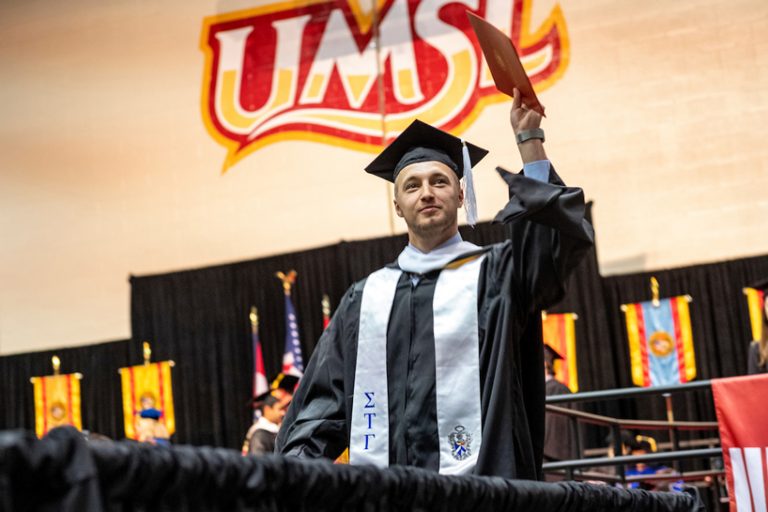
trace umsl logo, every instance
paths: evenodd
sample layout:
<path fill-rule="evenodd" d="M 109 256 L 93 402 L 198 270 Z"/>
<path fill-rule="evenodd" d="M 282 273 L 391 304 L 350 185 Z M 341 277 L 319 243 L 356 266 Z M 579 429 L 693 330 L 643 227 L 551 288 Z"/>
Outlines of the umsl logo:
<path fill-rule="evenodd" d="M 487 103 L 506 100 L 495 88 L 466 15 L 466 9 L 477 13 L 510 35 L 537 90 L 547 87 L 560 77 L 568 63 L 568 41 L 562 13 L 557 4 L 537 29 L 530 27 L 531 0 L 378 0 L 378 21 L 355 0 L 306 0 L 275 4 L 249 10 L 205 18 L 200 47 L 206 55 L 202 102 L 204 119 L 211 135 L 228 149 L 224 170 L 257 149 L 278 140 L 312 140 L 373 151 L 398 134 L 416 117 L 453 133 L 464 131 Z"/>

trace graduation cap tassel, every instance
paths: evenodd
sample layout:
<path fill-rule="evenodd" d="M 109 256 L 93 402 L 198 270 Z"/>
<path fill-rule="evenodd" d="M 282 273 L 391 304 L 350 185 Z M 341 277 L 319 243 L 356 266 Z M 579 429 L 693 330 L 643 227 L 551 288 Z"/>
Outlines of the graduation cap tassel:
<path fill-rule="evenodd" d="M 464 203 L 467 223 L 474 228 L 477 222 L 477 206 L 474 188 L 472 168 L 469 152 L 466 142 L 462 140 L 462 150 L 464 177 Z"/>

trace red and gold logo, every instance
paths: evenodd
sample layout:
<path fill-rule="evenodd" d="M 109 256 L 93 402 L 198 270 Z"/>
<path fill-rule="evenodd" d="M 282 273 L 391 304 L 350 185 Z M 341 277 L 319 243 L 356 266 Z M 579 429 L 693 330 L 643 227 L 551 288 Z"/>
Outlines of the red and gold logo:
<path fill-rule="evenodd" d="M 486 104 L 508 99 L 496 90 L 465 13 L 469 9 L 493 23 L 511 37 L 538 92 L 558 80 L 567 66 L 569 54 L 566 26 L 558 4 L 535 30 L 531 27 L 531 0 L 376 0 L 379 5 L 364 7 L 360 0 L 296 0 L 205 18 L 200 44 L 206 59 L 203 81 L 202 112 L 209 133 L 228 149 L 224 170 L 257 149 L 280 140 L 311 140 L 376 152 L 416 118 L 453 133 L 460 133 L 474 120 Z"/>

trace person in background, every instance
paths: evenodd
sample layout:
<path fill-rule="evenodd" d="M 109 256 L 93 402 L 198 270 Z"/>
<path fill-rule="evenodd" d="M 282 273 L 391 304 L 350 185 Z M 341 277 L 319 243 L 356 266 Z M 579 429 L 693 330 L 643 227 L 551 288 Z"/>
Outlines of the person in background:
<path fill-rule="evenodd" d="M 246 439 L 244 448 L 244 452 L 250 455 L 258 455 L 269 454 L 274 452 L 276 438 L 287 408 L 290 402 L 290 398 L 286 399 L 284 394 L 282 398 L 277 397 L 282 393 L 279 393 L 274 390 L 271 390 L 266 393 L 261 395 L 255 399 L 254 404 L 255 408 L 259 411 L 259 417 L 253 424 L 246 435 Z"/>
<path fill-rule="evenodd" d="M 150 407 L 139 412 L 136 426 L 137 438 L 139 442 L 147 443 L 159 446 L 170 446 L 170 436 L 166 427 L 159 421 L 162 415 L 161 411 L 155 408 Z"/>
<path fill-rule="evenodd" d="M 566 460 L 575 458 L 576 436 L 570 420 L 565 415 L 550 413 L 546 413 L 545 418 L 544 451 L 544 462 Z M 544 348 L 544 362 L 545 390 L 546 396 L 567 394 L 571 394 L 570 389 L 555 378 L 555 363 L 558 359 L 562 360 L 561 355 L 545 343 Z"/>
<path fill-rule="evenodd" d="M 676 473 L 673 469 L 663 465 L 648 464 L 644 462 L 638 462 L 635 465 L 628 467 L 625 473 L 627 477 L 634 476 L 670 475 L 670 479 L 645 481 L 637 481 L 629 483 L 626 487 L 636 489 L 638 488 L 653 491 L 680 491 L 683 483 L 680 479 L 676 481 Z M 649 436 L 645 436 L 637 435 L 630 446 L 630 455 L 643 455 L 657 452 L 657 447 L 655 439 Z"/>
<path fill-rule="evenodd" d="M 295 376 L 281 373 L 273 380 L 269 391 L 255 398 L 253 402 L 255 420 L 246 435 L 242 450 L 242 454 L 258 455 L 272 453 L 275 447 L 275 440 L 286 411 L 292 399 L 294 390 L 300 380 Z"/>

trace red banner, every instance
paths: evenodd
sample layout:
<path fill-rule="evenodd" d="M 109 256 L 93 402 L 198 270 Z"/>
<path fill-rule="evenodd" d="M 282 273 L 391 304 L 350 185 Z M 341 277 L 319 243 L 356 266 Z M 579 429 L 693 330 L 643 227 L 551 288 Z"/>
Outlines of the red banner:
<path fill-rule="evenodd" d="M 768 375 L 756 375 L 712 380 L 712 387 L 715 407 L 719 424 L 724 463 L 726 470 L 731 512 L 765 512 L 767 508 L 766 503 L 766 492 L 768 480 L 768 471 L 766 467 L 766 458 L 768 454 L 768 409 L 765 404 L 765 396 L 768 396 Z"/>

